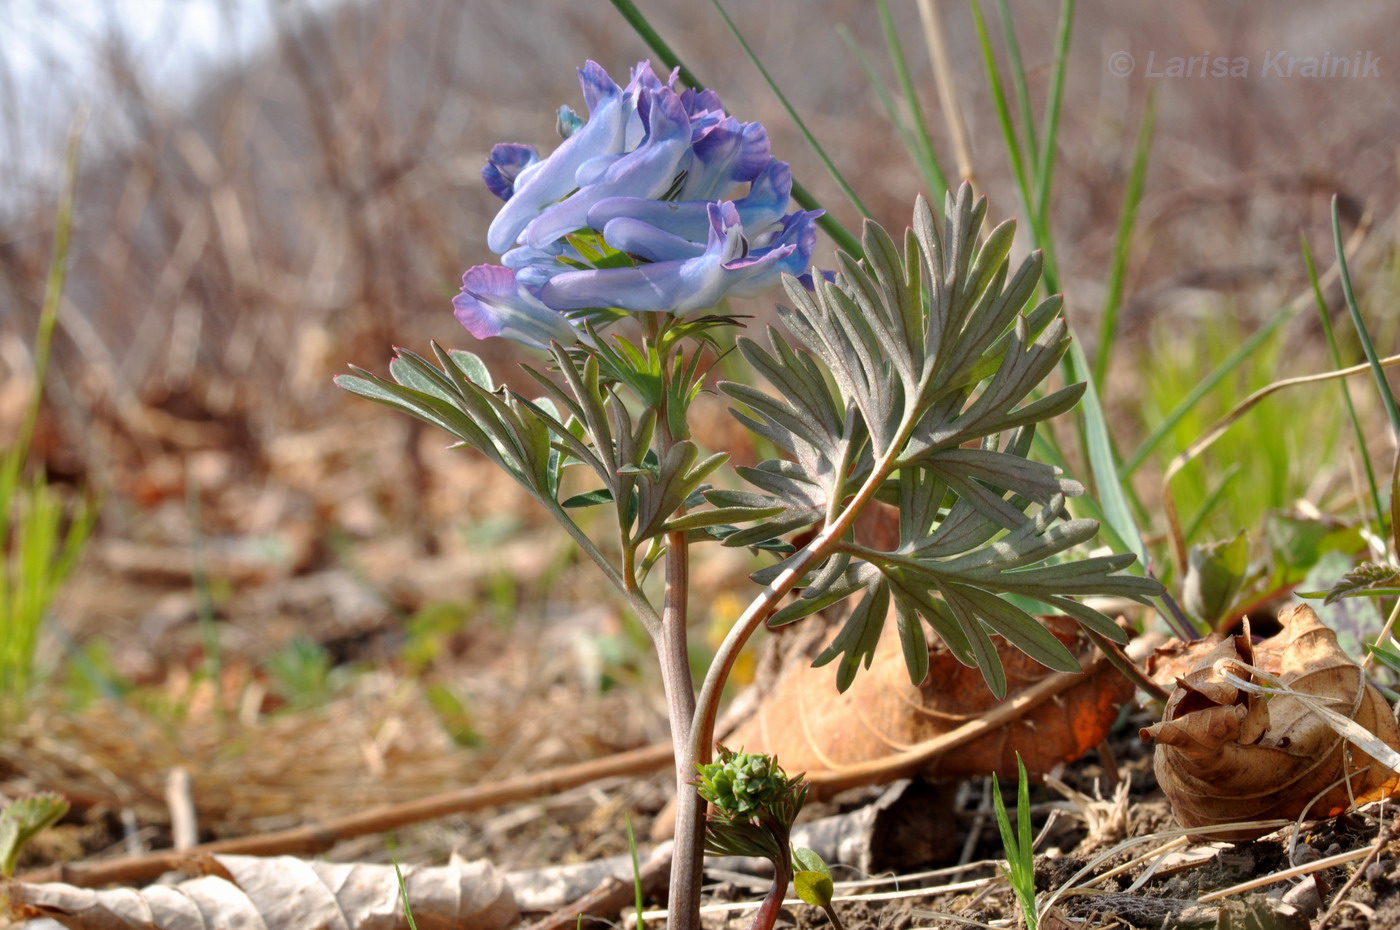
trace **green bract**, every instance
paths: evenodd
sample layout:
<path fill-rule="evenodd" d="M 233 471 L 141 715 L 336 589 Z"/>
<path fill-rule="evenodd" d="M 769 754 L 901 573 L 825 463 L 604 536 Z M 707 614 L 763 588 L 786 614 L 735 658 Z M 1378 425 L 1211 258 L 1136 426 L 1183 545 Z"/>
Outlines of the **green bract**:
<path fill-rule="evenodd" d="M 697 766 L 699 773 L 698 790 L 702 798 L 716 807 L 718 812 L 729 819 L 752 819 L 760 810 L 779 809 L 785 806 L 785 796 L 790 795 L 801 781 L 800 777 L 789 780 L 774 758 L 761 754 L 737 753 L 721 748 L 719 762 Z"/>

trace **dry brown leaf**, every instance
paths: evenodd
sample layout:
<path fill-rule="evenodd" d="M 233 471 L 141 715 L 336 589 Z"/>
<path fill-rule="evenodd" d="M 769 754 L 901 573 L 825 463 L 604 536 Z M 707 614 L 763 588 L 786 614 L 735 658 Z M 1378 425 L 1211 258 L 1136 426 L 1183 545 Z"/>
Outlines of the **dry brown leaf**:
<path fill-rule="evenodd" d="M 1323 702 L 1393 748 L 1400 749 L 1400 732 L 1390 708 L 1379 692 L 1367 683 L 1359 666 L 1339 649 L 1334 632 L 1324 626 L 1310 606 L 1299 605 L 1281 614 L 1282 631 L 1254 646 L 1246 636 L 1212 639 L 1168 656 L 1166 667 L 1177 669 L 1184 660 L 1193 660 L 1191 672 L 1177 674 L 1177 688 L 1168 701 L 1163 721 L 1141 731 L 1142 739 L 1156 742 L 1155 771 L 1179 823 L 1186 827 L 1207 827 L 1253 820 L 1296 818 L 1306 810 L 1313 817 L 1336 816 L 1356 804 L 1393 795 L 1400 786 L 1400 775 L 1342 738 L 1304 699 L 1283 693 L 1267 697 L 1234 685 L 1222 673 L 1242 662 L 1259 668 L 1283 687 Z M 1202 831 L 1198 836 L 1216 839 L 1244 839 L 1267 831 Z M 1246 672 L 1235 672 L 1247 681 L 1255 680 Z"/>
<path fill-rule="evenodd" d="M 9 882 L 7 888 L 13 918 L 50 917 L 71 930 L 209 930 L 213 928 L 245 927 L 263 930 L 397 930 L 408 927 L 393 866 L 325 862 L 286 857 L 217 856 L 210 865 L 226 875 L 206 875 L 171 886 L 153 885 L 140 890 L 125 888 L 96 891 L 62 883 L 32 884 Z M 502 930 L 517 923 L 520 915 L 505 879 L 489 862 L 469 862 L 441 867 L 403 868 L 403 876 L 416 924 L 422 930 Z"/>
<path fill-rule="evenodd" d="M 951 731 L 988 711 L 999 703 L 988 690 L 979 670 L 961 665 L 936 639 L 929 646 L 930 672 L 920 686 L 911 685 L 893 624 L 888 624 L 869 669 L 862 671 L 844 694 L 836 691 L 832 668 L 812 668 L 802 655 L 788 657 L 778 678 L 753 715 L 725 740 L 727 745 L 777 755 L 787 771 L 813 773 L 835 771 L 888 757 Z M 1104 740 L 1122 704 L 1133 698 L 1133 686 L 1110 666 L 1104 666 L 1067 690 L 995 732 L 933 760 L 924 773 L 946 778 L 995 773 L 1004 778 L 1016 778 L 1016 753 L 1020 753 L 1029 774 L 1038 778 L 1059 763 L 1077 758 Z M 994 635 L 1007 675 L 1009 700 L 1052 672 Z M 1063 618 L 1047 618 L 1046 626 L 1076 653 L 1088 648 L 1074 624 Z"/>

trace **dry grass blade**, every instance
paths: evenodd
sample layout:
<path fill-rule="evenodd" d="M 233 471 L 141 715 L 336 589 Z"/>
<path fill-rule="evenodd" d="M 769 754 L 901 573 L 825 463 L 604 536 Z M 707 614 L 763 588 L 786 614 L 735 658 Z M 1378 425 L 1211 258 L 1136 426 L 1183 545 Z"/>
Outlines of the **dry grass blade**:
<path fill-rule="evenodd" d="M 1101 865 L 1117 857 L 1128 850 L 1144 844 L 1161 842 L 1161 845 L 1137 857 L 1128 867 L 1132 867 L 1170 852 L 1182 845 L 1184 840 L 1189 840 L 1192 830 L 1188 828 L 1179 828 L 1128 839 L 1100 853 L 1040 902 L 1037 913 L 1042 917 L 1065 896 L 1081 893 L 1080 889 L 1091 888 L 1100 881 L 1105 880 L 1107 876 L 1099 876 L 1084 882 Z M 1242 821 L 1228 825 L 1230 829 L 1267 831 L 1289 825 L 1287 821 L 1279 820 L 1263 821 Z M 1113 869 L 1111 874 L 1121 874 L 1123 867 Z"/>
<path fill-rule="evenodd" d="M 588 762 L 535 773 L 495 783 L 440 794 L 401 804 L 382 806 L 353 815 L 281 831 L 204 844 L 179 852 L 161 852 L 100 863 L 54 866 L 21 876 L 27 882 L 63 881 L 85 887 L 149 879 L 188 863 L 194 855 L 219 853 L 261 855 L 290 852 L 312 853 L 326 850 L 344 838 L 385 831 L 458 813 L 549 794 L 609 776 L 645 773 L 661 768 L 672 759 L 672 746 L 668 742 Z"/>

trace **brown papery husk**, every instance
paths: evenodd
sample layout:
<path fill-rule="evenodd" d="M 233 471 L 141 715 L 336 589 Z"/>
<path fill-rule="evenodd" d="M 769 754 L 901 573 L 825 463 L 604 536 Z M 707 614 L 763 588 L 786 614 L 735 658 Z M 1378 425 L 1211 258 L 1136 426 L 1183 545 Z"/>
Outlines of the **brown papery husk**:
<path fill-rule="evenodd" d="M 1177 678 L 1177 686 L 1167 703 L 1163 721 L 1141 731 L 1142 738 L 1157 743 L 1153 768 L 1181 826 L 1204 828 L 1195 836 L 1216 840 L 1238 840 L 1260 835 L 1264 830 L 1211 830 L 1218 825 L 1257 820 L 1336 816 L 1358 804 L 1394 795 L 1400 787 L 1400 775 L 1345 740 L 1300 698 L 1282 694 L 1268 697 L 1237 688 L 1225 680 L 1219 669 L 1236 661 L 1257 666 L 1285 688 L 1320 699 L 1326 707 L 1350 718 L 1391 747 L 1400 750 L 1400 732 L 1388 703 L 1366 679 L 1360 666 L 1340 649 L 1333 631 L 1324 626 L 1311 607 L 1300 604 L 1280 614 L 1281 632 L 1252 647 L 1246 635 L 1201 644 L 1191 672 Z"/>

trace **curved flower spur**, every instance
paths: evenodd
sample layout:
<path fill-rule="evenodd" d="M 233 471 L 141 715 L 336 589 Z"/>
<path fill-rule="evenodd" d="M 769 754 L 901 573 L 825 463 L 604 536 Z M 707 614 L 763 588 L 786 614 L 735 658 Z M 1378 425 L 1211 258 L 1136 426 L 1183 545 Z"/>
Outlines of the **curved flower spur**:
<path fill-rule="evenodd" d="M 600 329 L 628 312 L 658 312 L 680 317 L 711 309 L 727 296 L 751 296 L 777 283 L 782 274 L 806 275 L 815 244 L 817 211 L 788 211 L 792 182 L 788 165 L 771 157 L 766 129 L 728 116 L 714 91 L 677 90 L 675 72 L 663 83 L 647 61 L 636 65 L 625 88 L 614 82 L 602 67 L 590 60 L 578 73 L 589 116 L 585 121 L 568 107 L 561 108 L 557 125 L 565 140 L 546 158 L 528 144 L 496 144 L 481 175 L 487 187 L 506 202 L 488 228 L 487 244 L 501 256 L 501 265 L 479 265 L 465 272 L 462 291 L 453 301 L 457 319 L 477 338 L 501 336 L 543 349 L 552 341 L 571 346 L 581 338 L 585 320 Z M 747 191 L 735 200 L 722 199 L 747 183 Z"/>

